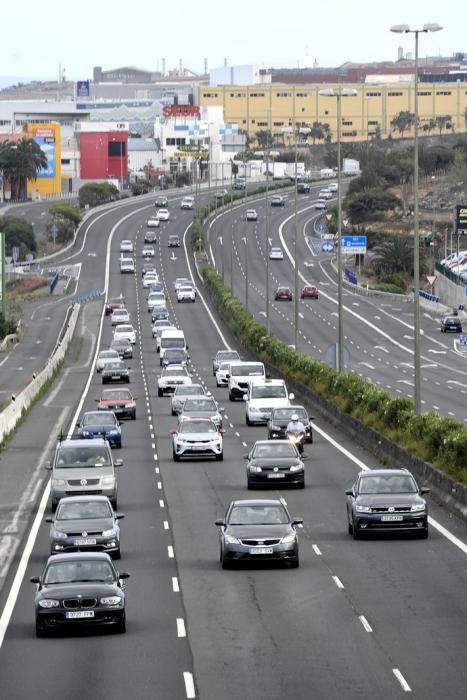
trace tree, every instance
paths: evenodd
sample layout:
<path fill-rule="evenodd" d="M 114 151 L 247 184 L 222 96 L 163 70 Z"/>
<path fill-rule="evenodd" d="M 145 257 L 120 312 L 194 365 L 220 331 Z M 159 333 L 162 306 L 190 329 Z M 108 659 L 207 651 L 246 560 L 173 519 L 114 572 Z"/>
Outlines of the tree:
<path fill-rule="evenodd" d="M 370 218 L 377 218 L 384 212 L 393 210 L 401 205 L 400 200 L 393 194 L 384 190 L 378 189 L 372 189 L 359 192 L 347 198 L 346 203 L 347 211 L 351 219 L 352 223 L 360 223 Z"/>
<path fill-rule="evenodd" d="M 439 129 L 440 136 L 443 130 L 444 129 L 451 130 L 452 128 L 452 116 L 450 115 L 440 115 L 435 118 L 436 127 Z"/>
<path fill-rule="evenodd" d="M 10 183 L 11 195 L 12 200 L 22 200 L 27 198 L 27 184 L 28 180 L 36 180 L 39 172 L 46 169 L 48 164 L 47 158 L 39 146 L 34 140 L 24 137 L 17 143 L 7 141 L 0 145 L 0 168 L 3 172 L 3 178 Z"/>
<path fill-rule="evenodd" d="M 423 123 L 421 127 L 424 132 L 431 133 L 437 126 L 436 120 L 434 118 L 430 118 Z"/>
<path fill-rule="evenodd" d="M 5 241 L 6 255 L 12 256 L 12 247 L 18 247 L 20 250 L 19 259 L 24 259 L 26 254 L 30 253 L 34 254 L 37 249 L 37 243 L 32 225 L 23 218 L 6 215 L 2 220 L 0 217 L 0 229 L 5 235 Z"/>
<path fill-rule="evenodd" d="M 269 145 L 272 141 L 272 133 L 268 130 L 261 130 L 256 133 L 256 137 L 258 145 L 260 149 L 265 149 L 269 147 Z"/>
<path fill-rule="evenodd" d="M 407 236 L 399 235 L 387 236 L 386 240 L 374 248 L 373 268 L 378 275 L 385 273 L 391 274 L 401 272 L 410 274 L 413 269 L 413 240 Z"/>
<path fill-rule="evenodd" d="M 79 191 L 79 204 L 81 208 L 92 207 L 114 201 L 119 200 L 119 192 L 117 187 L 111 183 L 105 182 L 99 183 L 93 182 L 95 183 L 88 183 L 82 186 Z"/>
<path fill-rule="evenodd" d="M 415 125 L 415 114 L 408 111 L 402 111 L 392 119 L 390 123 L 393 131 L 398 131 L 403 138 L 404 133 Z"/>

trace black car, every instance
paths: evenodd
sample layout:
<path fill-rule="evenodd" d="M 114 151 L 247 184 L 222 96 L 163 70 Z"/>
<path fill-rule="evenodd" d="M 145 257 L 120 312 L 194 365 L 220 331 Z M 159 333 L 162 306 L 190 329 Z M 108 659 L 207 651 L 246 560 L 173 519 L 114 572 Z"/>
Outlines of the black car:
<path fill-rule="evenodd" d="M 289 562 L 293 568 L 297 568 L 299 564 L 299 547 L 296 526 L 302 523 L 302 519 L 293 519 L 290 515 L 283 499 L 257 499 L 253 500 L 240 500 L 232 501 L 227 511 L 224 519 L 215 520 L 215 524 L 220 528 L 220 559 L 223 570 L 231 565 L 243 561 L 263 561 L 274 560 L 282 562 Z"/>
<path fill-rule="evenodd" d="M 112 447 L 121 448 L 122 444 L 122 433 L 119 420 L 116 417 L 114 411 L 88 411 L 83 414 L 81 421 L 77 423 L 78 433 L 81 437 L 85 438 L 104 437 Z"/>
<path fill-rule="evenodd" d="M 288 440 L 273 441 L 267 440 L 260 440 L 255 443 L 249 454 L 244 457 L 247 461 L 246 469 L 247 475 L 247 485 L 249 490 L 258 487 L 273 486 L 277 489 L 277 484 L 285 485 L 292 485 L 303 490 L 305 483 L 305 471 L 302 459 L 296 447 Z"/>
<path fill-rule="evenodd" d="M 152 244 L 157 243 L 157 235 L 155 231 L 146 231 L 144 235 L 144 243 L 147 244 Z"/>
<path fill-rule="evenodd" d="M 157 306 L 152 308 L 151 317 L 152 322 L 154 322 L 158 320 L 167 320 L 169 317 L 169 312 L 166 306 L 161 306 L 157 307 Z"/>
<path fill-rule="evenodd" d="M 175 365 L 186 366 L 189 358 L 188 354 L 186 350 L 182 348 L 167 348 L 161 361 L 161 365 L 164 367 L 171 365 Z"/>
<path fill-rule="evenodd" d="M 426 500 L 421 496 L 431 490 L 425 487 L 419 488 L 412 474 L 405 469 L 376 469 L 360 472 L 356 482 L 352 488 L 346 491 L 347 501 L 348 533 L 353 535 L 354 539 L 359 539 L 362 534 L 369 532 L 416 532 L 423 538 L 428 538 L 428 514 Z"/>
<path fill-rule="evenodd" d="M 309 416 L 306 410 L 303 406 L 291 405 L 290 406 L 273 408 L 267 424 L 268 434 L 268 440 L 282 439 L 286 439 L 286 430 L 287 426 L 290 421 L 293 414 L 297 414 L 300 420 L 303 424 L 305 428 L 305 437 L 304 442 L 313 443 L 313 435 L 311 422 L 315 417 Z"/>
<path fill-rule="evenodd" d="M 155 201 L 155 207 L 159 208 L 160 207 L 167 207 L 169 202 L 168 203 L 168 198 L 165 196 L 159 196 Z"/>
<path fill-rule="evenodd" d="M 80 625 L 91 626 L 108 626 L 123 634 L 126 630 L 124 579 L 129 578 L 130 574 L 117 572 L 109 555 L 101 552 L 78 552 L 61 554 L 49 557 L 42 575 L 33 577 L 29 580 L 37 586 L 35 602 L 36 637 L 44 637 L 49 632 L 62 628 L 73 628 Z"/>
<path fill-rule="evenodd" d="M 112 340 L 110 347 L 118 352 L 120 358 L 125 359 L 133 359 L 133 348 L 129 340 L 122 338 L 117 338 Z"/>
<path fill-rule="evenodd" d="M 116 559 L 120 559 L 120 530 L 118 521 L 126 516 L 115 513 L 108 498 L 100 495 L 87 495 L 61 498 L 54 517 L 47 517 L 46 522 L 51 523 L 49 537 L 51 554 L 79 551 L 104 551 L 112 555 Z"/>
<path fill-rule="evenodd" d="M 115 360 L 115 361 L 107 363 L 101 373 L 102 377 L 102 382 L 103 384 L 116 381 L 117 382 L 123 382 L 130 383 L 130 374 L 129 369 L 122 360 Z"/>
<path fill-rule="evenodd" d="M 310 193 L 311 189 L 309 184 L 305 182 L 298 182 L 297 185 L 297 193 L 306 194 Z"/>
<path fill-rule="evenodd" d="M 451 332 L 462 333 L 462 325 L 459 317 L 453 316 L 449 316 L 442 319 L 441 326 L 441 332 Z"/>
<path fill-rule="evenodd" d="M 173 234 L 168 236 L 168 247 L 180 247 L 180 240 L 178 234 Z"/>

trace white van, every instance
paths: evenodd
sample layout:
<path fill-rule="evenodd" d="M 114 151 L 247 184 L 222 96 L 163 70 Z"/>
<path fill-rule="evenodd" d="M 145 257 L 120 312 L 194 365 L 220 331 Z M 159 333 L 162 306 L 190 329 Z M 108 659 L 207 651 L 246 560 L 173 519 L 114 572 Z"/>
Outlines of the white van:
<path fill-rule="evenodd" d="M 232 402 L 237 399 L 243 399 L 244 394 L 247 394 L 250 382 L 255 381 L 265 381 L 266 375 L 263 362 L 257 362 L 241 361 L 239 362 L 231 362 L 230 366 L 230 370 L 228 374 L 228 382 L 229 398 Z"/>
<path fill-rule="evenodd" d="M 188 345 L 187 347 L 183 330 L 173 329 L 162 330 L 160 337 L 159 351 L 160 353 L 160 363 L 162 367 L 164 355 L 167 349 L 172 348 L 182 349 L 186 351 L 188 350 Z"/>

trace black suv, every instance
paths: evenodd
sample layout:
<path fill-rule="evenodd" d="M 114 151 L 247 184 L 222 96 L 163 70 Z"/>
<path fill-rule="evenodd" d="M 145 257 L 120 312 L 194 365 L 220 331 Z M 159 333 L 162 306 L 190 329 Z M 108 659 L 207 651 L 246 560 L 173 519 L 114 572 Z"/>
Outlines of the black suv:
<path fill-rule="evenodd" d="M 297 185 L 297 193 L 306 194 L 310 193 L 311 189 L 309 184 L 305 182 L 298 182 Z"/>
<path fill-rule="evenodd" d="M 418 533 L 423 538 L 428 538 L 428 514 L 426 500 L 421 496 L 431 490 L 425 487 L 419 488 L 412 474 L 407 469 L 375 469 L 360 472 L 356 482 L 352 488 L 346 491 L 347 501 L 348 532 L 353 535 L 353 539 L 359 539 L 363 533 L 369 532 L 410 531 Z"/>

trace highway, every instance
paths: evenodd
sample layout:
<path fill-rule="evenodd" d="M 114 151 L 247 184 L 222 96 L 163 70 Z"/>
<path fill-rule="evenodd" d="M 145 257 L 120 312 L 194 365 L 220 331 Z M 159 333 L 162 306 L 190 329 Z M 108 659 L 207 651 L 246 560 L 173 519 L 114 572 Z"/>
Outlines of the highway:
<path fill-rule="evenodd" d="M 59 425 L 73 425 L 82 411 L 93 407 L 103 385 L 91 366 L 97 347 L 106 347 L 111 337 L 110 320 L 102 317 L 102 299 L 84 304 L 76 336 L 62 375 L 48 396 L 38 402 L 0 457 L 2 472 L 17 475 L 2 487 L 0 551 L 5 555 L 6 537 L 17 538 L 13 562 L 10 557 L 0 598 L 0 671 L 2 700 L 31 697 L 103 698 L 203 698 L 207 700 L 345 698 L 397 698 L 409 693 L 415 698 L 463 697 L 467 680 L 464 652 L 466 639 L 467 525 L 431 501 L 432 529 L 428 541 L 397 537 L 353 541 L 347 534 L 344 490 L 351 486 L 361 466 L 377 466 L 371 455 L 317 417 L 314 444 L 306 448 L 307 488 L 303 491 L 273 491 L 267 493 L 284 497 L 292 514 L 305 518 L 300 534 L 300 568 L 296 570 L 259 565 L 226 572 L 220 569 L 218 535 L 213 521 L 223 515 L 231 499 L 248 497 L 243 456 L 254 441 L 265 436 L 265 427 L 246 427 L 243 402 L 229 403 L 226 390 L 215 388 L 211 360 L 217 349 L 236 344 L 214 314 L 201 287 L 197 304 L 177 305 L 172 289 L 174 278 L 195 274 L 192 257 L 182 248 L 173 252 L 163 243 L 167 232 L 185 233 L 191 216 L 171 204 L 172 221 L 162 225 L 156 261 L 170 298 L 171 314 L 189 341 L 193 377 L 205 383 L 224 408 L 224 462 L 172 462 L 170 399 L 157 397 L 156 379 L 160 371 L 141 284 L 141 251 L 148 206 L 136 201 L 130 208 L 105 214 L 94 223 L 74 261 L 81 261 L 80 288 L 106 288 L 110 297 L 123 293 L 139 337 L 131 369 L 131 387 L 138 396 L 137 419 L 123 425 L 123 448 L 116 454 L 125 461 L 119 473 L 119 510 L 127 515 L 122 524 L 122 558 L 117 568 L 129 572 L 127 635 L 71 634 L 44 640 L 34 637 L 31 575 L 39 574 L 48 554 L 47 489 L 40 466 L 51 453 Z M 305 308 L 303 313 L 311 328 L 300 342 L 311 336 L 319 348 L 335 340 L 335 332 Z M 118 261 L 120 239 L 135 238 L 137 275 L 120 275 Z M 273 305 L 272 331 L 283 333 L 290 304 Z M 252 282 L 261 290 L 260 254 L 249 257 Z M 14 497 L 19 483 L 35 486 L 28 502 Z M 292 280 L 291 266 L 285 259 L 275 279 Z M 261 297 L 252 292 L 249 296 L 253 311 L 259 314 Z M 322 296 L 317 310 L 335 309 L 335 304 Z M 37 513 L 29 506 L 40 499 Z"/>

